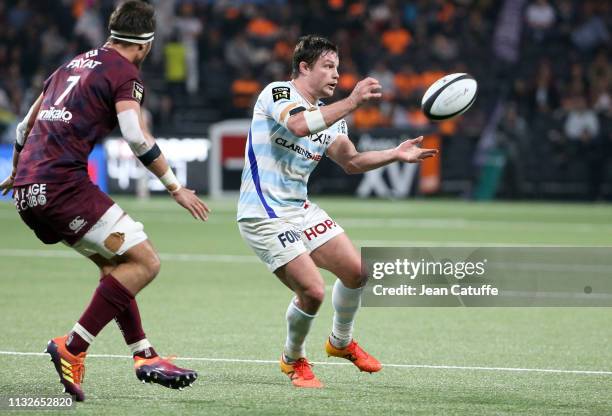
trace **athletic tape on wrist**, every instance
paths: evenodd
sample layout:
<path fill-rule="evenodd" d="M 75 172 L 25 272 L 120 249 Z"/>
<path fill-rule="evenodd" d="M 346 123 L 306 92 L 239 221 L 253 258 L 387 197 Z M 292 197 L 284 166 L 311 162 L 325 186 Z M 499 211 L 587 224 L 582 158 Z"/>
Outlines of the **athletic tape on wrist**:
<path fill-rule="evenodd" d="M 174 193 L 181 189 L 181 185 L 171 168 L 169 167 L 167 171 L 159 179 L 169 192 Z"/>
<path fill-rule="evenodd" d="M 310 132 L 310 133 L 314 134 L 320 132 L 328 127 L 325 122 L 323 115 L 320 109 L 309 111 L 305 111 L 304 115 L 306 123 Z"/>

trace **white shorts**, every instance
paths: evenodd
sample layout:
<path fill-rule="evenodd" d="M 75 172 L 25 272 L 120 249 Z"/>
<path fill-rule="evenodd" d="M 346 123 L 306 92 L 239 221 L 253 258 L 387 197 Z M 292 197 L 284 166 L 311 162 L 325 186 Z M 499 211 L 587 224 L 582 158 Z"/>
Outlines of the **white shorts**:
<path fill-rule="evenodd" d="M 303 209 L 303 214 L 284 218 L 246 219 L 238 222 L 238 227 L 243 238 L 272 272 L 305 252 L 311 252 L 336 236 L 344 232 L 343 228 L 339 225 L 322 209 L 313 203 L 307 202 Z"/>
<path fill-rule="evenodd" d="M 134 246 L 144 241 L 148 238 L 144 230 L 143 224 L 135 221 L 128 215 L 116 204 L 113 204 L 96 223 L 78 242 L 71 246 L 74 250 L 87 257 L 97 254 L 109 259 L 117 255 L 121 255 Z"/>

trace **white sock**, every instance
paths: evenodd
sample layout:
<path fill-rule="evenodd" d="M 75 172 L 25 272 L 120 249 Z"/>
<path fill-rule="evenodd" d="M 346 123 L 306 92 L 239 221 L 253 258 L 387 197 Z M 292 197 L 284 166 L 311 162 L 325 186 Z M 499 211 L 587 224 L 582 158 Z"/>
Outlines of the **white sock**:
<path fill-rule="evenodd" d="M 77 322 L 73 327 L 71 332 L 73 332 L 77 334 L 86 342 L 91 345 L 95 339 L 95 336 L 90 333 L 87 329 Z M 71 339 L 70 336 L 66 344 L 70 344 Z"/>
<path fill-rule="evenodd" d="M 333 321 L 333 327 L 331 337 L 331 341 L 334 346 L 338 348 L 344 348 L 349 345 L 352 339 L 353 327 L 355 316 L 360 306 L 363 287 L 354 289 L 345 287 L 338 278 L 334 285 L 332 293 L 332 303 L 335 311 Z"/>
<path fill-rule="evenodd" d="M 133 355 L 141 351 L 145 351 L 145 356 L 148 358 L 151 354 L 149 350 L 152 346 L 153 345 L 149 342 L 147 338 L 145 338 L 141 340 L 132 344 L 129 344 L 128 347 L 130 348 L 132 355 Z"/>
<path fill-rule="evenodd" d="M 284 351 L 285 358 L 292 360 L 296 360 L 305 356 L 305 339 L 311 327 L 313 320 L 316 316 L 308 314 L 300 309 L 295 303 L 296 298 L 294 297 L 291 301 L 286 312 L 287 328 L 287 336 Z"/>

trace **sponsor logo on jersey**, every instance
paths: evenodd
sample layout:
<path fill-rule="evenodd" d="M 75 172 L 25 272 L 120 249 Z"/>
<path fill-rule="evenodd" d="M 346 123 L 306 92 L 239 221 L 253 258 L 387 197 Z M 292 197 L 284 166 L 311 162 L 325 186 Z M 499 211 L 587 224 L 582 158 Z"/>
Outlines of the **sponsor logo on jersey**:
<path fill-rule="evenodd" d="M 339 130 L 339 133 L 344 135 L 348 135 L 348 130 L 346 121 L 343 118 L 340 122 L 338 132 Z"/>
<path fill-rule="evenodd" d="M 60 108 L 62 109 L 57 109 L 53 106 L 49 107 L 51 108 L 45 110 L 41 110 L 38 116 L 38 119 L 44 121 L 61 121 L 67 123 L 69 123 L 73 116 L 71 112 L 66 109 L 66 107 Z"/>
<path fill-rule="evenodd" d="M 142 101 L 144 93 L 144 86 L 138 82 L 134 81 L 134 85 L 133 87 L 132 94 L 133 98 L 139 102 L 139 103 Z"/>
<path fill-rule="evenodd" d="M 328 218 L 322 222 L 315 225 L 303 231 L 304 234 L 309 241 L 317 238 L 321 235 L 326 233 L 327 231 L 337 227 L 337 223 L 330 218 Z"/>
<path fill-rule="evenodd" d="M 312 134 L 307 137 L 312 141 L 316 143 L 320 143 L 324 145 L 328 145 L 330 143 L 331 139 L 331 135 L 323 133 L 319 133 L 315 134 Z"/>
<path fill-rule="evenodd" d="M 85 58 L 78 58 L 71 61 L 70 61 L 66 67 L 68 69 L 80 69 L 85 68 L 92 69 L 96 67 L 97 66 L 102 64 L 102 62 L 91 59 Z"/>
<path fill-rule="evenodd" d="M 288 231 L 278 234 L 277 237 L 282 245 L 283 248 L 285 248 L 287 244 L 291 244 L 296 243 L 296 242 L 301 240 L 301 235 L 297 232 L 292 230 L 288 230 Z"/>
<path fill-rule="evenodd" d="M 77 216 L 71 221 L 69 225 L 69 229 L 75 233 L 75 234 L 79 232 L 87 223 L 87 221 L 79 216 Z"/>
<path fill-rule="evenodd" d="M 36 183 L 30 185 L 26 188 L 22 188 L 15 190 L 14 195 L 15 205 L 18 212 L 20 212 L 33 207 L 45 205 L 47 203 L 46 190 L 46 184 L 40 184 Z"/>
<path fill-rule="evenodd" d="M 275 87 L 273 88 L 272 89 L 272 93 L 273 101 L 275 102 L 282 99 L 286 99 L 289 100 L 290 98 L 290 88 L 288 87 Z"/>
<path fill-rule="evenodd" d="M 292 143 L 281 137 L 275 138 L 275 143 L 289 150 L 293 151 L 307 159 L 309 159 L 317 162 L 321 160 L 322 156 L 321 154 L 315 154 L 294 143 Z"/>

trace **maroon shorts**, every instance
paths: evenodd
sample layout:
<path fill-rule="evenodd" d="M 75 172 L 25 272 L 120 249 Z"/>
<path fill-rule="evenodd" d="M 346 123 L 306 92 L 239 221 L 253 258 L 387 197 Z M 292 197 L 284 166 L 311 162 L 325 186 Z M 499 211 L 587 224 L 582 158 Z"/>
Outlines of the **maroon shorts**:
<path fill-rule="evenodd" d="M 13 196 L 16 208 L 23 221 L 32 229 L 40 240 L 46 244 L 54 244 L 63 240 L 72 245 L 82 238 L 87 232 L 115 202 L 87 178 L 83 180 L 65 183 L 39 183 L 15 186 Z"/>

